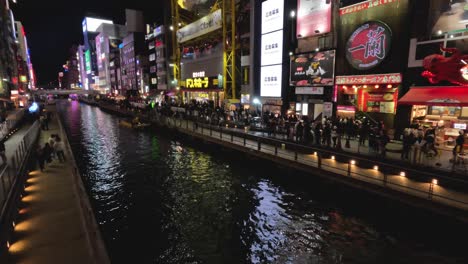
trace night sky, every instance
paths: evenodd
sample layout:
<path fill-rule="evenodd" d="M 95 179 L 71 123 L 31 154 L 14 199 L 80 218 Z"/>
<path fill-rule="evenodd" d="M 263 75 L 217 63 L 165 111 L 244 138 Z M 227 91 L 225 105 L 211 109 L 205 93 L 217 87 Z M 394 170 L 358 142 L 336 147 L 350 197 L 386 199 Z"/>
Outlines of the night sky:
<path fill-rule="evenodd" d="M 65 63 L 68 57 L 69 48 L 74 44 L 83 44 L 83 36 L 81 24 L 85 14 L 90 13 L 100 17 L 113 19 L 114 23 L 125 24 L 125 8 L 135 9 L 144 11 L 145 19 L 145 23 L 162 22 L 163 0 L 123 0 L 118 1 L 114 0 L 64 0 L 60 1 L 42 0 L 17 0 L 17 4 L 11 3 L 11 7 L 14 13 L 15 20 L 22 22 L 25 28 L 31 55 L 32 62 L 38 79 L 38 84 L 47 84 L 51 81 L 56 80 L 58 72 L 62 70 L 61 66 Z"/>

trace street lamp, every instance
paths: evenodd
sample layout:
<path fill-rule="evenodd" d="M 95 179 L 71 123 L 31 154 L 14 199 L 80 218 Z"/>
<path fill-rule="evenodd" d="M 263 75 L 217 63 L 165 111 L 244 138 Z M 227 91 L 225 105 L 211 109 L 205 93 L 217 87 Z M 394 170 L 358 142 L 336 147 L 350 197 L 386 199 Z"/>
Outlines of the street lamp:
<path fill-rule="evenodd" d="M 293 9 L 290 13 L 290 17 L 293 18 L 294 18 L 296 14 L 294 10 Z"/>

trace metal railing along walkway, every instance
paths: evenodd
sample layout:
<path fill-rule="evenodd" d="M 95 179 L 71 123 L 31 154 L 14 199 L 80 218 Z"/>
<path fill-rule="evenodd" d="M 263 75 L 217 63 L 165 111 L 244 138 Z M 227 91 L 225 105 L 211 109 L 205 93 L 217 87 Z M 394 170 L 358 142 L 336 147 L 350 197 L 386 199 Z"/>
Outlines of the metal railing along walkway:
<path fill-rule="evenodd" d="M 259 153 L 292 162 L 309 170 L 313 168 L 326 172 L 371 184 L 377 187 L 395 191 L 423 199 L 433 203 L 468 211 L 468 196 L 467 192 L 468 182 L 462 179 L 454 179 L 431 173 L 404 167 L 353 156 L 346 153 L 331 150 L 317 149 L 313 148 L 268 138 L 263 138 L 217 126 L 199 123 L 188 120 L 157 115 L 154 120 L 170 128 L 176 128 L 183 132 L 211 138 L 243 147 Z M 457 188 L 447 188 L 451 185 L 454 186 L 454 181 Z M 444 185 L 440 184 L 448 182 L 450 179 L 450 184 Z"/>

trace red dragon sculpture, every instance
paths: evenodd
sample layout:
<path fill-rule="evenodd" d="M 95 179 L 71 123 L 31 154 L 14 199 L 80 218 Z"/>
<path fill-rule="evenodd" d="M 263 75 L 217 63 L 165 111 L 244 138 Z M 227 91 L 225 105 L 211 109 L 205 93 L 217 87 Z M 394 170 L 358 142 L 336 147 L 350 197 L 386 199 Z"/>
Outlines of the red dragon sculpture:
<path fill-rule="evenodd" d="M 445 48 L 441 47 L 441 50 L 452 54 L 453 55 L 447 58 L 440 54 L 436 54 L 430 55 L 424 58 L 423 62 L 423 66 L 426 70 L 422 74 L 422 76 L 428 79 L 430 83 L 438 83 L 441 81 L 448 81 L 452 83 L 464 86 L 468 86 L 468 80 L 462 76 L 462 69 L 468 61 L 468 55 L 462 55 L 460 51 L 456 48 Z"/>

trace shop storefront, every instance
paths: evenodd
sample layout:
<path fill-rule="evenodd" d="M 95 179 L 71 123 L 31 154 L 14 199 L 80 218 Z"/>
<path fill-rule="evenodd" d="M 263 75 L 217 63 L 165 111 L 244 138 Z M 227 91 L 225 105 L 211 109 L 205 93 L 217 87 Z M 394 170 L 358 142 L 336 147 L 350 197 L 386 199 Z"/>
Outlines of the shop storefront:
<path fill-rule="evenodd" d="M 294 87 L 295 91 L 295 102 L 292 102 L 291 109 L 296 115 L 304 117 L 306 116 L 311 120 L 315 120 L 324 116 L 331 117 L 333 114 L 331 110 L 334 80 L 335 54 L 335 50 L 328 51 L 300 54 L 295 55 L 291 57 L 290 86 Z"/>
<path fill-rule="evenodd" d="M 339 25 L 337 51 L 336 72 L 334 95 L 334 102 L 336 102 L 336 117 L 364 118 L 377 122 L 383 122 L 386 129 L 389 133 L 395 126 L 399 94 L 403 86 L 403 80 L 402 73 L 406 70 L 407 60 L 407 53 L 409 42 L 407 36 L 409 29 L 406 23 L 409 13 L 409 0 L 396 0 L 380 1 L 371 0 L 344 7 L 339 9 Z"/>
<path fill-rule="evenodd" d="M 411 123 L 415 126 L 438 127 L 438 138 L 448 144 L 453 144 L 454 140 L 459 134 L 459 130 L 466 130 L 468 126 L 468 87 L 454 86 L 444 86 L 436 87 L 433 86 L 429 87 L 411 87 L 409 91 L 399 100 L 399 105 L 412 105 L 411 118 Z"/>
<path fill-rule="evenodd" d="M 338 103 L 336 116 L 343 118 L 357 118 L 357 112 L 378 122 L 383 120 L 387 127 L 393 127 L 393 121 L 397 107 L 398 91 L 402 81 L 402 76 L 398 73 L 392 73 L 388 74 L 363 75 L 353 76 L 337 76 L 335 90 L 336 100 Z"/>
<path fill-rule="evenodd" d="M 192 72 L 192 78 L 186 78 L 181 84 L 183 95 L 183 101 L 186 103 L 190 102 L 194 100 L 200 103 L 213 103 L 215 107 L 215 105 L 219 105 L 224 99 L 224 92 L 222 88 L 222 79 L 221 75 L 214 77 L 208 77 L 204 71 L 198 72 Z"/>

